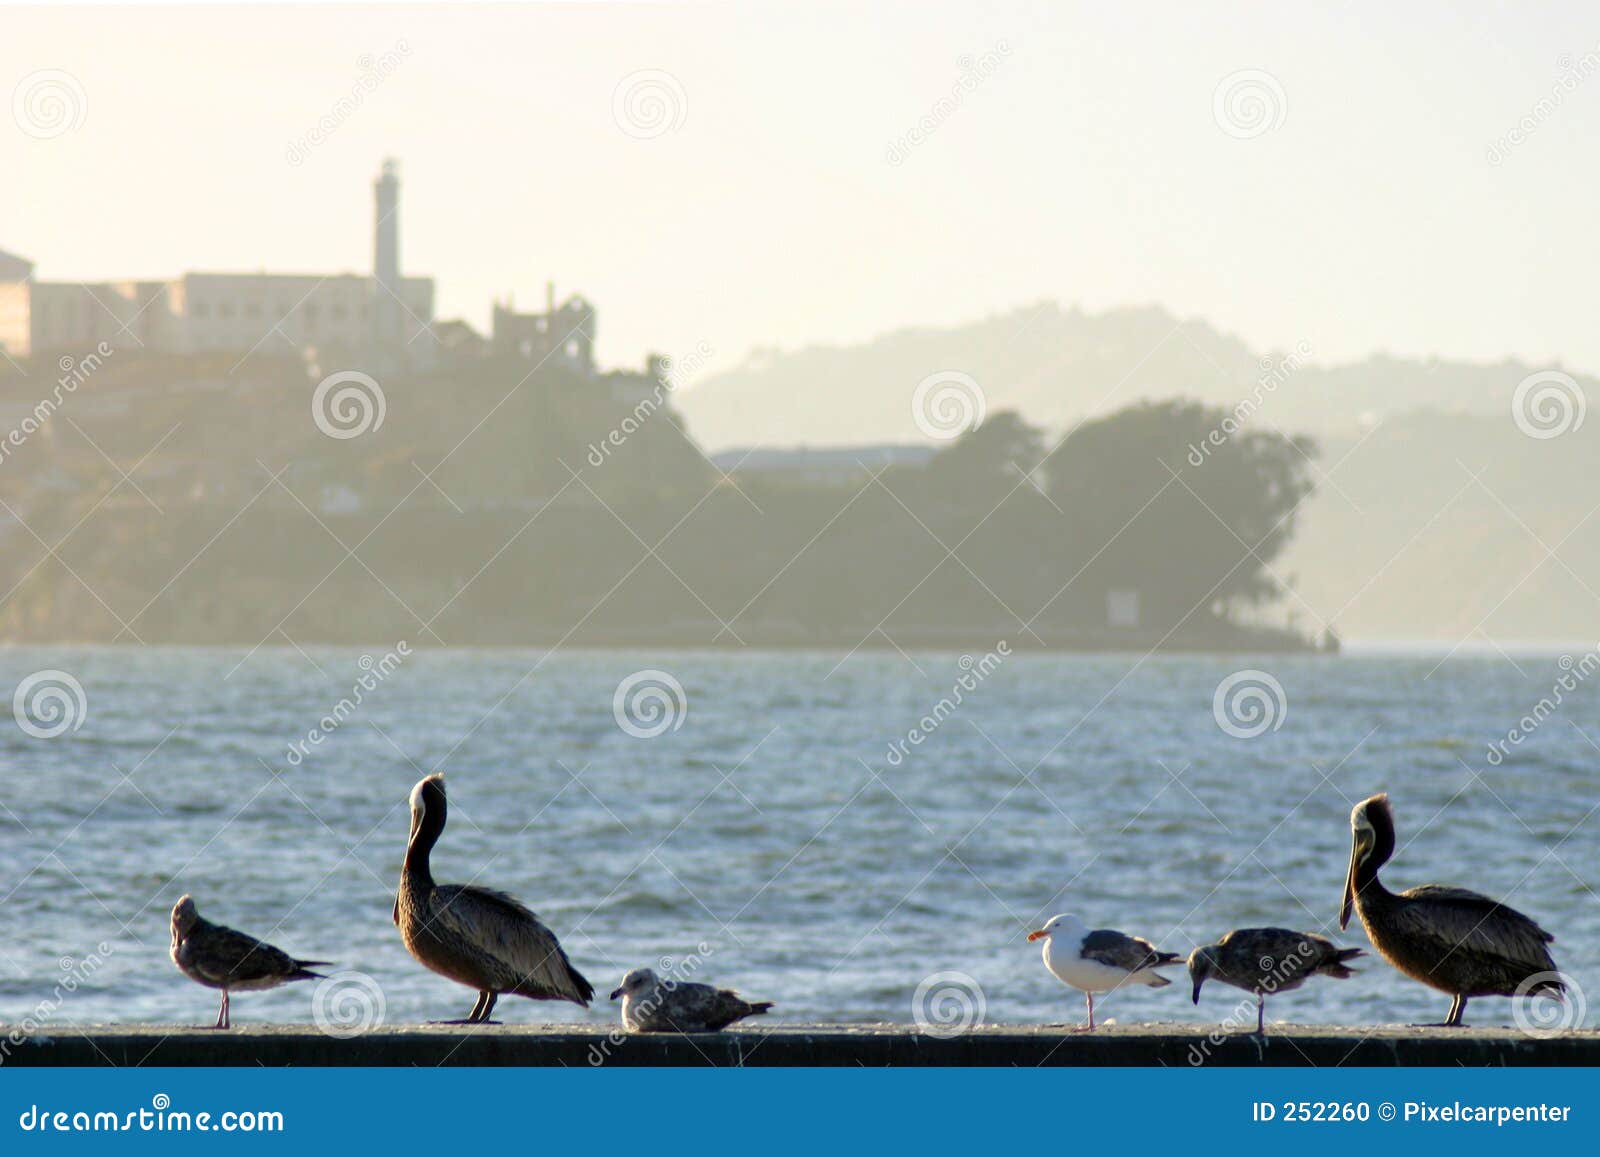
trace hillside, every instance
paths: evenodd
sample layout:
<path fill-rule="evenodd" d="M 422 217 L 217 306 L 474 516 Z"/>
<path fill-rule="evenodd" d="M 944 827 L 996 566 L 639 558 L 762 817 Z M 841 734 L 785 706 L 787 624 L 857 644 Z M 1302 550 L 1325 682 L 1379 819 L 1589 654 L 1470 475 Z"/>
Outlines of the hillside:
<path fill-rule="evenodd" d="M 1252 392 L 1266 371 L 1290 364 L 1279 385 L 1267 391 L 1263 419 L 1286 431 L 1323 436 L 1350 433 L 1377 420 L 1424 408 L 1491 416 L 1506 413 L 1518 382 L 1542 366 L 1407 360 L 1380 355 L 1350 365 L 1320 365 L 1314 335 L 1286 342 L 1284 350 L 1258 350 L 1198 319 L 1180 319 L 1158 307 L 1114 309 L 1098 315 L 1044 303 L 953 328 L 900 330 L 863 345 L 758 353 L 738 367 L 683 390 L 675 400 L 691 435 L 711 453 L 735 446 L 844 445 L 925 440 L 912 417 L 911 398 L 918 382 L 937 371 L 961 371 L 980 384 L 989 412 L 1014 408 L 1035 425 L 1058 431 L 1088 415 L 1108 412 L 1136 401 L 1181 396 L 1230 407 Z M 1586 388 L 1600 387 L 1600 381 L 1577 377 Z"/>
<path fill-rule="evenodd" d="M 1558 438 L 1539 440 L 1524 436 L 1509 418 L 1424 413 L 1388 420 L 1361 437 L 1325 439 L 1317 492 L 1305 506 L 1300 532 L 1286 552 L 1279 572 L 1295 575 L 1301 625 L 1311 628 L 1331 619 L 1346 639 L 1425 639 L 1471 643 L 1555 640 L 1593 645 L 1600 636 L 1600 520 L 1592 485 L 1594 463 L 1600 460 L 1600 430 L 1591 422 Z"/>

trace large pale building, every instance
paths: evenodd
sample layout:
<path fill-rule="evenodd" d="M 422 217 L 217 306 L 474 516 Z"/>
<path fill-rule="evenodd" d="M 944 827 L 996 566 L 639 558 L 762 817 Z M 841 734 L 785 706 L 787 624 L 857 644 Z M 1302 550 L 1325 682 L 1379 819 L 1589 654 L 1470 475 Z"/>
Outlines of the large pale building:
<path fill-rule="evenodd" d="M 38 281 L 29 261 L 0 251 L 0 351 L 10 358 L 81 353 L 103 341 L 117 349 L 182 354 L 216 352 L 242 356 L 252 353 L 314 355 L 325 364 L 335 356 L 375 360 L 387 366 L 427 367 L 436 359 L 433 279 L 401 276 L 399 260 L 399 176 L 396 162 L 386 161 L 375 185 L 374 273 L 370 274 L 188 273 L 176 280 L 90 283 Z"/>

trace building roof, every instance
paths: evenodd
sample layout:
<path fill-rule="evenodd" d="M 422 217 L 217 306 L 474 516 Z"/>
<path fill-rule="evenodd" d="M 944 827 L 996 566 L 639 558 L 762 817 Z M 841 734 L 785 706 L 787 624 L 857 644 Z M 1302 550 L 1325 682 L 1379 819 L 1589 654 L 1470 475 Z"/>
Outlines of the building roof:
<path fill-rule="evenodd" d="M 0 248 L 0 281 L 21 281 L 29 279 L 32 274 L 33 262 L 4 250 Z"/>

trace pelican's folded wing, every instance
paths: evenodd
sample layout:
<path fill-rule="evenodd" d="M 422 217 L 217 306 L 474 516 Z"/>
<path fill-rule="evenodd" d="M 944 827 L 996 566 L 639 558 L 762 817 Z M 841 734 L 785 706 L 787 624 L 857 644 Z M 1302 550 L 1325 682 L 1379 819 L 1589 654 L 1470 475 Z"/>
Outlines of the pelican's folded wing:
<path fill-rule="evenodd" d="M 1546 946 L 1555 939 L 1528 916 L 1475 891 L 1442 885 L 1425 885 L 1404 892 L 1401 897 L 1426 903 L 1399 907 L 1399 919 L 1404 923 L 1406 934 L 1419 942 L 1433 942 L 1442 958 L 1456 952 L 1479 954 L 1514 961 L 1534 971 L 1554 970 L 1554 963 Z"/>

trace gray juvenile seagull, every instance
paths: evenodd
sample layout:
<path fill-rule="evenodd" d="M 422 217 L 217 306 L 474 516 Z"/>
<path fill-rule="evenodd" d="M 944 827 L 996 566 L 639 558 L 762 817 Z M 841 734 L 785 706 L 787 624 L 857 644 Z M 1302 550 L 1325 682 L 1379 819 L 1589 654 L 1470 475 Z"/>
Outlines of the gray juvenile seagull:
<path fill-rule="evenodd" d="M 1188 959 L 1188 970 L 1193 983 L 1192 999 L 1197 1005 L 1203 983 L 1210 977 L 1256 995 L 1258 1008 L 1257 1034 L 1264 1034 L 1264 1002 L 1266 995 L 1298 988 L 1314 975 L 1347 978 L 1355 974 L 1345 963 L 1365 953 L 1359 948 L 1340 949 L 1324 937 L 1309 933 L 1273 927 L 1232 930 L 1214 944 L 1195 948 Z"/>
<path fill-rule="evenodd" d="M 663 981 L 648 967 L 627 972 L 620 986 L 611 992 L 610 999 L 622 998 L 622 1018 L 626 1029 L 635 1032 L 714 1032 L 748 1016 L 767 1013 L 773 1006 L 772 1002 L 747 1002 L 734 991 L 700 983 Z"/>
<path fill-rule="evenodd" d="M 486 1023 L 500 993 L 509 993 L 537 1000 L 566 1000 L 586 1007 L 594 994 L 593 986 L 574 968 L 552 932 L 529 909 L 507 893 L 470 885 L 436 885 L 431 875 L 430 854 L 446 825 L 447 803 L 443 776 L 435 773 L 418 782 L 410 795 L 411 829 L 392 917 L 410 954 L 429 969 L 478 991 L 478 1001 L 463 1023 Z"/>
<path fill-rule="evenodd" d="M 1351 812 L 1352 850 L 1341 907 L 1340 928 L 1346 928 L 1354 908 L 1378 954 L 1406 975 L 1454 997 L 1444 1027 L 1460 1027 L 1468 997 L 1489 995 L 1565 994 L 1565 983 L 1546 946 L 1555 939 L 1529 917 L 1486 896 L 1463 888 L 1427 884 L 1394 895 L 1383 886 L 1377 873 L 1395 852 L 1395 828 L 1387 794 L 1377 794 L 1357 804 Z"/>
<path fill-rule="evenodd" d="M 270 989 L 293 981 L 323 978 L 310 968 L 325 965 L 326 961 L 296 959 L 281 950 L 244 933 L 201 918 L 192 897 L 186 894 L 177 901 L 171 913 L 171 960 L 185 975 L 203 985 L 222 990 L 221 1006 L 214 1028 L 230 1028 L 230 990 L 249 991 Z"/>

